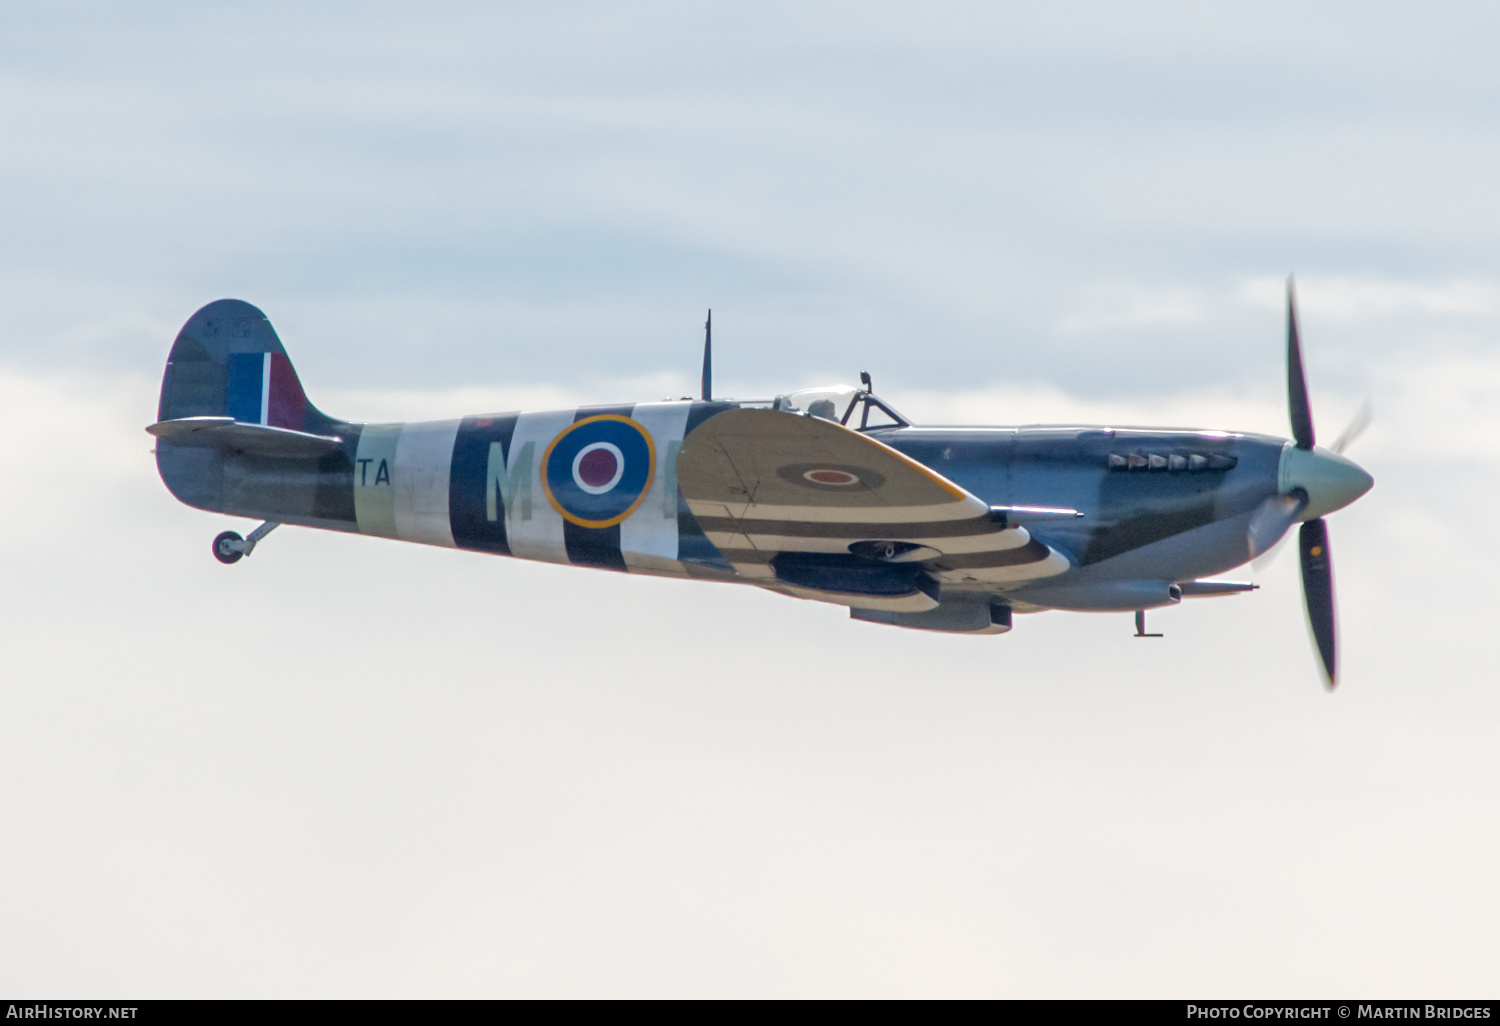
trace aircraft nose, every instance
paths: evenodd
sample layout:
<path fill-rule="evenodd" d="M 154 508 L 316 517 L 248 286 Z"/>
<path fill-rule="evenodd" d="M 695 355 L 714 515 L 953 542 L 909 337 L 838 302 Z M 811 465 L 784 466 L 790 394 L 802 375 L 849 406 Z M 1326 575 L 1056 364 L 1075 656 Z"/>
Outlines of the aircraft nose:
<path fill-rule="evenodd" d="M 1280 472 L 1280 488 L 1283 493 L 1299 487 L 1307 491 L 1309 502 L 1302 519 L 1311 520 L 1347 506 L 1369 491 L 1374 484 L 1372 476 L 1350 459 L 1322 448 L 1303 450 L 1288 442 L 1283 451 Z"/>

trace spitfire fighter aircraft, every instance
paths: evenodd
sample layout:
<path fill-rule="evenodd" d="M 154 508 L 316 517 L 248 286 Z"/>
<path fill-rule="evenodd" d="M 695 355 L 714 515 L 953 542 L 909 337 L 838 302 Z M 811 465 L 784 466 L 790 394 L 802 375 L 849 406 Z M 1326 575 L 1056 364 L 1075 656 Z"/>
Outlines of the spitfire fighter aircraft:
<path fill-rule="evenodd" d="M 278 337 L 261 310 L 238 300 L 215 301 L 190 317 L 171 347 L 152 433 L 160 477 L 178 500 L 203 510 L 263 520 L 248 537 L 226 531 L 213 540 L 213 554 L 226 565 L 239 561 L 280 524 L 331 529 L 555 563 L 745 585 L 848 607 L 854 620 L 960 634 L 1010 631 L 1014 614 L 1046 610 L 1135 612 L 1136 635 L 1147 637 L 1145 611 L 1191 598 L 1249 591 L 1252 584 L 1205 580 L 1262 555 L 1299 521 L 1304 600 L 1328 685 L 1336 679 L 1334 604 L 1326 515 L 1353 502 L 1372 486 L 1372 477 L 1340 453 L 1351 431 L 1330 449 L 1316 447 L 1289 284 L 1288 361 L 1292 440 L 1238 432 L 1098 426 L 932 427 L 913 425 L 873 391 L 870 384 L 802 390 L 757 402 L 711 399 L 711 337 L 706 339 L 701 399 L 492 414 L 417 423 L 351 423 L 327 416 L 309 402 Z"/>

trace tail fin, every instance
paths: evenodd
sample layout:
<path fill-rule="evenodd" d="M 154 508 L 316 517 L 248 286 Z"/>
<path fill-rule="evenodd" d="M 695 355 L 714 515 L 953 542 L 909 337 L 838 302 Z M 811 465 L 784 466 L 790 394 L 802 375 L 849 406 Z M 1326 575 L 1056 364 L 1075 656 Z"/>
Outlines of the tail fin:
<path fill-rule="evenodd" d="M 329 418 L 308 402 L 300 381 L 270 323 L 258 308 L 236 300 L 221 300 L 203 307 L 188 320 L 174 342 L 163 379 L 156 423 L 146 429 L 157 437 L 156 456 L 159 473 L 170 491 L 182 502 L 201 509 L 269 520 L 353 530 L 352 445 L 357 444 L 358 426 Z"/>
<path fill-rule="evenodd" d="M 309 403 L 296 373 L 267 317 L 256 307 L 238 300 L 219 300 L 204 307 L 191 316 L 177 336 L 169 357 L 160 394 L 158 421 L 166 421 L 189 417 L 232 417 L 235 421 L 319 433 L 340 422 L 326 416 Z"/>

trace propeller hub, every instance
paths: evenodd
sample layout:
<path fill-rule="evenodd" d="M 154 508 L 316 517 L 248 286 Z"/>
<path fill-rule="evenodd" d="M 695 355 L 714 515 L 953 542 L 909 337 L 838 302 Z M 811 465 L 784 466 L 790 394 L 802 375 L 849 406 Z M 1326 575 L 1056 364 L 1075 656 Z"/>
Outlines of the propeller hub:
<path fill-rule="evenodd" d="M 1282 449 L 1279 471 L 1279 490 L 1286 494 L 1299 487 L 1307 493 L 1309 501 L 1299 519 L 1309 521 L 1349 505 L 1370 490 L 1374 483 L 1372 476 L 1348 458 L 1323 448 L 1301 449 L 1290 441 Z"/>

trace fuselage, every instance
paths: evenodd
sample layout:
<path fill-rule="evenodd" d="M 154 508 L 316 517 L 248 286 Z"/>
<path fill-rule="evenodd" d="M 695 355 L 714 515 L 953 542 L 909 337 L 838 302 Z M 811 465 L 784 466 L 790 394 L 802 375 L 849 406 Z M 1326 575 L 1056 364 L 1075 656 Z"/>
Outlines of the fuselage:
<path fill-rule="evenodd" d="M 684 438 L 700 423 L 740 403 L 669 401 L 497 414 L 407 424 L 329 424 L 341 441 L 338 450 L 313 458 L 290 458 L 159 443 L 157 457 L 163 478 L 177 497 L 194 506 L 235 515 L 551 562 L 639 573 L 763 584 L 742 579 L 700 528 L 676 486 L 675 460 Z M 1245 433 L 1094 426 L 946 427 L 871 428 L 865 435 L 917 461 L 993 506 L 1064 506 L 1083 515 L 1073 519 L 1027 525 L 1032 536 L 1066 557 L 1067 569 L 1044 579 L 1006 583 L 945 577 L 944 592 L 969 589 L 1001 595 L 1015 608 L 1134 609 L 1176 601 L 1168 586 L 1229 570 L 1249 560 L 1245 527 L 1257 507 L 1280 489 L 1286 440 Z M 626 514 L 613 524 L 571 516 L 549 487 L 544 470 L 552 448 L 573 424 L 600 417 L 625 419 L 640 427 L 651 443 L 651 470 Z"/>

